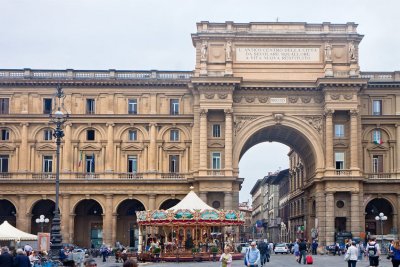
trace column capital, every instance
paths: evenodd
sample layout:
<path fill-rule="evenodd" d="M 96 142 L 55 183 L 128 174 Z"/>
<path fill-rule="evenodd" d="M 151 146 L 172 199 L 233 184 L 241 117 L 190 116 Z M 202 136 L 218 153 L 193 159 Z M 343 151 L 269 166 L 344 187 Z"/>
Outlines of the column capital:
<path fill-rule="evenodd" d="M 62 193 L 62 198 L 65 199 L 69 199 L 70 198 L 70 194 L 68 193 L 64 193 L 63 195 Z"/>
<path fill-rule="evenodd" d="M 106 194 L 105 193 L 106 199 L 112 199 L 113 198 L 113 194 Z"/>
<path fill-rule="evenodd" d="M 67 121 L 63 124 L 66 126 L 72 127 L 70 126 L 72 126 L 72 122 L 71 121 Z"/>
<path fill-rule="evenodd" d="M 200 113 L 199 111 L 200 117 L 207 116 L 208 110 L 209 109 L 200 109 Z"/>
<path fill-rule="evenodd" d="M 112 122 L 108 122 L 107 121 L 106 126 L 110 127 L 114 127 L 116 125 Z"/>
<path fill-rule="evenodd" d="M 232 113 L 232 109 L 224 109 L 224 112 L 226 116 L 228 116 L 232 115 L 233 111 Z"/>
<path fill-rule="evenodd" d="M 28 122 L 27 122 L 20 123 L 20 126 L 23 126 L 28 127 L 29 125 L 29 123 Z"/>
<path fill-rule="evenodd" d="M 334 113 L 334 109 L 325 109 L 324 112 L 324 116 L 327 117 L 332 117 L 333 113 Z"/>
<path fill-rule="evenodd" d="M 232 195 L 234 193 L 231 191 L 226 191 L 224 192 L 226 195 L 230 195 L 228 194 Z"/>
<path fill-rule="evenodd" d="M 25 194 L 18 194 L 18 197 L 21 198 L 27 198 L 27 195 Z"/>
<path fill-rule="evenodd" d="M 150 127 L 157 126 L 157 123 L 152 123 L 154 122 L 150 123 L 149 124 Z"/>
<path fill-rule="evenodd" d="M 148 194 L 148 197 L 151 199 L 155 199 L 156 198 L 156 194 Z"/>
<path fill-rule="evenodd" d="M 351 117 L 357 117 L 359 114 L 359 110 L 357 109 L 351 109 L 350 112 Z"/>

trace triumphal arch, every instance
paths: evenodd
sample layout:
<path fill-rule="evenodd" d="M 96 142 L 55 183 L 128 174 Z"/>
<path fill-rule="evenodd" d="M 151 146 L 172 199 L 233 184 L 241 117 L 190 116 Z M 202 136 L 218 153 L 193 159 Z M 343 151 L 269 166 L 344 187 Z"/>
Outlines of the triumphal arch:
<path fill-rule="evenodd" d="M 306 217 L 306 237 L 318 237 L 320 245 L 334 242 L 334 232 L 351 231 L 355 237 L 367 232 L 379 234 L 374 217 L 382 211 L 389 217 L 384 226 L 384 234 L 396 234 L 399 227 L 398 210 L 400 203 L 400 132 L 398 116 L 400 112 L 400 72 L 360 72 L 358 48 L 363 36 L 357 32 L 357 25 L 353 23 L 342 24 L 272 23 L 219 23 L 199 22 L 192 39 L 196 54 L 195 71 L 129 71 L 107 70 L 102 71 L 80 70 L 0 70 L 0 168 L 0 220 L 7 220 L 23 230 L 34 233 L 40 230 L 34 219 L 43 214 L 51 219 L 54 206 L 55 147 L 48 115 L 54 107 L 55 86 L 62 86 L 66 95 L 64 105 L 70 116 L 64 127 L 65 135 L 61 147 L 61 194 L 60 205 L 63 242 L 86 246 L 118 242 L 137 247 L 137 231 L 135 211 L 171 207 L 189 192 L 189 186 L 193 186 L 201 198 L 214 208 L 231 209 L 237 207 L 242 179 L 238 167 L 241 156 L 251 147 L 261 142 L 276 141 L 288 145 L 300 156 L 302 163 L 298 167 L 305 177 L 295 194 L 304 194 Z"/>

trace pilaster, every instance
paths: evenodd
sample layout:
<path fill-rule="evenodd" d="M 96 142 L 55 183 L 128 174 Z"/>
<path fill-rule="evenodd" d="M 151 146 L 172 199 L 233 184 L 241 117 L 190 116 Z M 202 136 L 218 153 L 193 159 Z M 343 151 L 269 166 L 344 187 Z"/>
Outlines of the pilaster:
<path fill-rule="evenodd" d="M 16 221 L 16 228 L 17 228 L 25 232 L 28 232 L 29 229 L 27 221 L 26 202 L 27 196 L 25 195 L 18 195 L 18 209 Z"/>
<path fill-rule="evenodd" d="M 108 194 L 106 195 L 105 210 L 103 220 L 103 227 L 104 231 L 103 235 L 104 239 L 104 243 L 108 245 L 112 245 L 112 228 L 113 200 L 113 196 L 112 194 Z"/>
<path fill-rule="evenodd" d="M 228 110 L 225 110 L 225 170 L 230 173 L 229 174 L 225 173 L 225 175 L 227 175 L 231 176 L 232 174 L 232 133 L 233 135 L 232 128 L 232 112 L 230 109 L 226 109 Z"/>
<path fill-rule="evenodd" d="M 150 172 L 155 172 L 156 170 L 156 161 L 157 155 L 156 136 L 157 132 L 156 130 L 156 126 L 158 126 L 154 123 L 150 123 L 149 125 L 150 129 L 150 139 L 148 155 L 148 160 L 149 164 L 148 169 Z"/>
<path fill-rule="evenodd" d="M 360 206 L 359 193 L 357 192 L 351 192 L 351 213 L 350 211 L 351 217 L 351 231 L 353 235 L 353 236 L 358 237 L 360 236 L 361 229 L 360 220 L 360 215 L 361 217 L 360 210 Z"/>
<path fill-rule="evenodd" d="M 28 128 L 29 124 L 27 123 L 21 123 L 22 128 L 21 139 L 21 146 L 19 155 L 20 157 L 20 162 L 19 171 L 26 172 L 28 167 L 28 159 L 29 155 L 28 146 Z"/>
<path fill-rule="evenodd" d="M 326 199 L 325 203 L 326 207 L 326 243 L 328 244 L 332 244 L 334 241 L 334 196 L 333 192 L 327 192 L 326 195 Z"/>
<path fill-rule="evenodd" d="M 156 210 L 156 204 L 155 199 L 156 201 L 156 195 L 154 194 L 150 194 L 148 195 L 149 201 L 149 210 Z"/>
<path fill-rule="evenodd" d="M 200 149 L 199 147 L 200 154 L 200 158 L 199 167 L 200 171 L 205 171 L 207 168 L 207 150 L 208 152 L 207 145 L 207 111 L 206 109 L 202 109 L 201 111 L 200 109 Z"/>
<path fill-rule="evenodd" d="M 325 113 L 325 123 L 326 127 L 325 132 L 326 133 L 325 140 L 326 162 L 325 162 L 327 170 L 328 169 L 333 169 L 333 124 L 332 122 L 333 110 L 326 110 Z"/>
<path fill-rule="evenodd" d="M 232 208 L 232 193 L 230 190 L 229 192 L 225 192 L 224 197 L 224 210 L 231 210 Z"/>
<path fill-rule="evenodd" d="M 358 170 L 359 169 L 358 164 L 358 140 L 359 142 L 358 135 L 358 114 L 359 114 L 358 110 L 351 110 L 350 113 L 350 121 L 351 119 L 350 126 L 350 132 L 351 130 L 350 139 L 350 156 L 351 158 L 350 169 L 354 169 Z"/>
<path fill-rule="evenodd" d="M 110 172 L 113 171 L 114 167 L 113 165 L 114 149 L 114 140 L 113 142 L 114 136 L 114 128 L 115 124 L 113 123 L 108 123 L 106 124 L 108 128 L 107 131 L 107 141 L 106 152 L 107 154 L 106 159 L 105 170 L 106 172 Z"/>
<path fill-rule="evenodd" d="M 400 173 L 400 125 L 396 125 L 396 156 L 397 173 Z"/>
<path fill-rule="evenodd" d="M 69 222 L 70 216 L 70 194 L 63 194 L 62 197 L 62 201 L 61 208 L 62 206 L 61 217 L 61 225 L 62 241 L 63 239 L 65 243 L 66 240 L 69 240 L 69 235 L 70 231 L 69 226 L 70 226 Z"/>
<path fill-rule="evenodd" d="M 65 125 L 65 134 L 64 138 L 63 155 L 63 164 L 62 162 L 63 167 L 63 171 L 68 172 L 70 172 L 72 168 L 71 163 L 72 156 L 71 133 L 71 128 L 72 124 L 71 122 L 67 122 L 63 125 Z"/>

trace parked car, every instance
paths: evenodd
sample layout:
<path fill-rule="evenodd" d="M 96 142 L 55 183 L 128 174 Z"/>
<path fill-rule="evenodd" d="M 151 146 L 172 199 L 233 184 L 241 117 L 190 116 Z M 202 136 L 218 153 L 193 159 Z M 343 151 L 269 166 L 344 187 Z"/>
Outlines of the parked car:
<path fill-rule="evenodd" d="M 279 243 L 281 244 L 276 244 L 274 249 L 274 253 L 277 254 L 279 253 L 284 254 L 289 254 L 289 250 L 287 245 L 284 243 Z"/>

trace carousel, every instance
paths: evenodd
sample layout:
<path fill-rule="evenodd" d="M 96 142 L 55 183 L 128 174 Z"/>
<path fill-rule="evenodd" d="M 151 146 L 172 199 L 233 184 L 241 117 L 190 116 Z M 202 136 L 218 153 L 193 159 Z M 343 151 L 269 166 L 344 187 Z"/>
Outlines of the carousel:
<path fill-rule="evenodd" d="M 182 261 L 215 259 L 217 255 L 221 253 L 227 245 L 233 254 L 234 258 L 239 258 L 243 256 L 239 253 L 235 254 L 236 248 L 239 238 L 239 226 L 243 225 L 245 221 L 243 212 L 232 210 L 218 210 L 211 207 L 198 197 L 191 186 L 191 191 L 176 205 L 167 210 L 156 210 L 140 211 L 136 212 L 139 229 L 139 243 L 138 252 L 140 260 L 152 260 L 157 259 L 168 261 L 178 260 Z"/>

